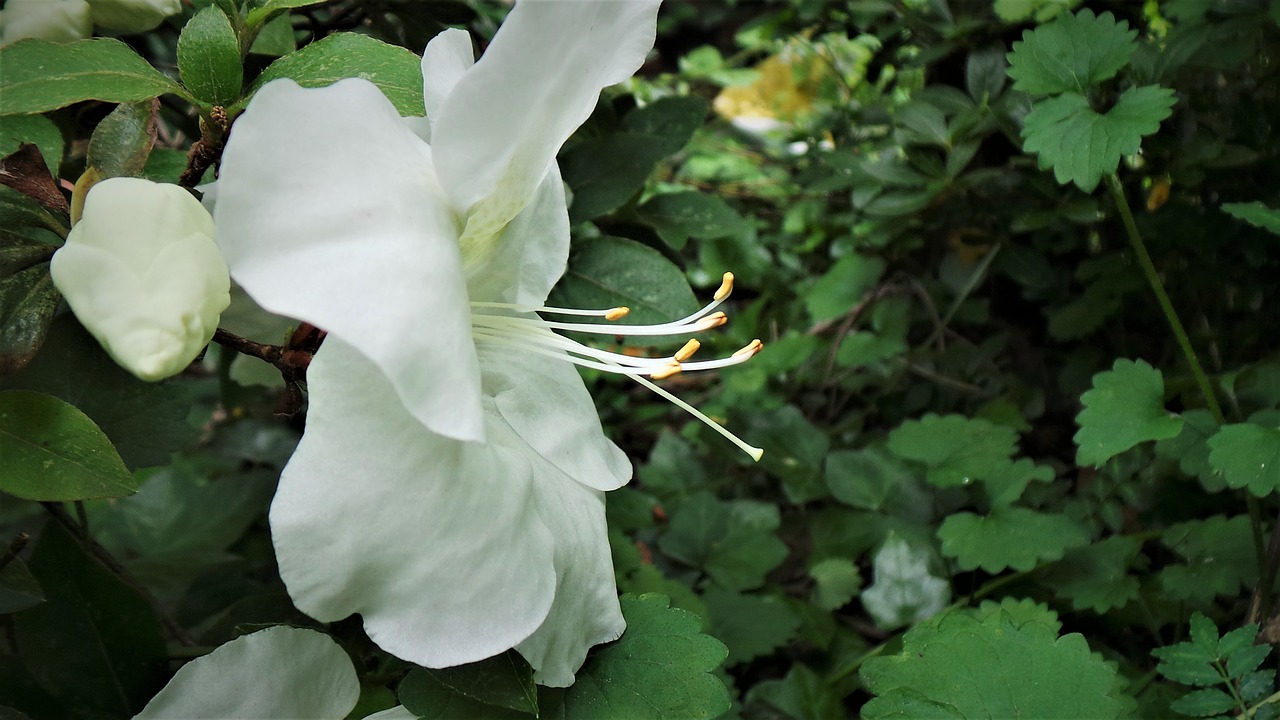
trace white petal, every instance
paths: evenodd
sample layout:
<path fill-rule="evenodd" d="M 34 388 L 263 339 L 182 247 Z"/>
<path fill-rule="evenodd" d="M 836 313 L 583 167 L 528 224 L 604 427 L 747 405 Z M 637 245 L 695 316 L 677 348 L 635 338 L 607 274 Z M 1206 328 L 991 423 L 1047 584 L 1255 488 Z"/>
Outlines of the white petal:
<path fill-rule="evenodd" d="M 419 716 L 409 711 L 401 705 L 366 716 L 363 720 L 419 720 Z"/>
<path fill-rule="evenodd" d="M 511 431 L 491 424 L 489 444 L 461 442 L 430 433 L 399 407 L 394 391 L 358 352 L 331 336 L 316 355 L 308 370 L 310 401 L 306 433 L 283 474 L 269 515 L 281 576 L 298 608 L 321 621 L 335 621 L 360 612 L 369 636 L 382 648 L 401 658 L 430 668 L 474 662 L 509 649 L 539 627 L 549 610 L 555 586 L 552 538 L 533 507 L 532 470 L 527 452 L 518 452 L 493 443 Z"/>
<path fill-rule="evenodd" d="M 345 651 L 327 635 L 311 630 L 279 626 L 265 629 L 236 639 L 219 647 L 210 654 L 187 663 L 135 718 L 165 720 L 204 718 L 213 719 L 273 720 L 287 718 L 344 718 L 356 704 L 360 691 L 355 669 Z"/>
<path fill-rule="evenodd" d="M 529 306 L 541 306 L 558 279 L 563 275 L 566 268 L 570 242 L 570 231 L 564 187 L 557 165 L 553 164 L 546 178 L 538 188 L 531 203 L 504 228 L 496 240 L 492 252 L 476 258 L 468 258 L 464 264 L 470 297 L 475 300 L 506 302 Z"/>
<path fill-rule="evenodd" d="M 553 471 L 537 473 L 536 507 L 556 540 L 555 564 L 557 571 L 556 597 L 548 617 L 533 635 L 516 647 L 535 669 L 534 679 L 537 683 L 553 687 L 566 687 L 571 685 L 591 646 L 618 639 L 625 628 L 618 601 L 611 555 L 607 534 L 603 493 L 583 486 Z"/>
<path fill-rule="evenodd" d="M 497 409 L 515 433 L 544 459 L 574 480 L 596 490 L 611 490 L 626 484 L 631 478 L 632 466 L 625 454 L 605 436 L 593 401 L 575 367 L 569 363 L 531 354 L 514 358 L 509 349 L 481 344 L 478 349 L 483 370 L 484 394 L 493 398 Z"/>
<path fill-rule="evenodd" d="M 460 79 L 473 65 L 475 61 L 471 38 L 465 30 L 450 28 L 436 35 L 427 45 L 421 63 L 424 81 L 424 95 L 426 115 L 433 124 L 440 115 L 448 95 Z"/>
<path fill-rule="evenodd" d="M 473 440 L 483 437 L 478 372 L 472 347 L 468 303 L 460 262 L 454 219 L 445 206 L 431 163 L 430 149 L 405 124 L 377 87 L 364 80 L 350 79 L 322 89 L 303 89 L 286 79 L 264 85 L 236 123 L 223 157 L 215 207 L 217 237 L 236 280 L 267 310 L 310 322 L 355 345 L 391 382 L 408 411 L 429 428 L 448 437 Z"/>
<path fill-rule="evenodd" d="M 641 65 L 654 40 L 659 0 L 620 0 L 608 2 L 583 2 L 571 0 L 524 0 L 511 11 L 479 61 L 453 88 L 432 131 L 438 172 L 456 210 L 468 216 L 467 236 L 490 238 L 526 206 L 546 174 L 563 142 L 591 113 L 603 88 L 626 79 Z"/>

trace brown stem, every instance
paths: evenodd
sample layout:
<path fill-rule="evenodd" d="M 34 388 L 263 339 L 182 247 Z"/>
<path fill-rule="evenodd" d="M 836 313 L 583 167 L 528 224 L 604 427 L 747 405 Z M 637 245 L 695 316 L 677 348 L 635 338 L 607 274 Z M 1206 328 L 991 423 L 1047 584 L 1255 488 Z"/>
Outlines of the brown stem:
<path fill-rule="evenodd" d="M 20 532 L 15 536 L 8 549 L 0 559 L 0 570 L 2 570 L 17 557 L 29 541 L 30 535 L 25 532 Z"/>
<path fill-rule="evenodd" d="M 202 135 L 192 146 L 188 155 L 187 166 L 180 177 L 178 185 L 191 190 L 197 185 L 208 169 L 220 159 L 223 146 L 229 126 L 228 117 L 224 108 L 218 105 L 212 109 L 208 121 L 202 119 L 200 123 Z"/>
<path fill-rule="evenodd" d="M 195 642 L 186 631 L 161 605 L 145 586 L 130 574 L 119 561 L 105 548 L 87 535 L 84 529 L 58 502 L 42 502 L 41 504 L 54 519 L 70 531 L 75 537 L 79 538 L 85 549 L 119 579 L 140 595 L 148 604 L 156 615 L 161 625 L 172 638 L 184 646 L 196 646 Z"/>

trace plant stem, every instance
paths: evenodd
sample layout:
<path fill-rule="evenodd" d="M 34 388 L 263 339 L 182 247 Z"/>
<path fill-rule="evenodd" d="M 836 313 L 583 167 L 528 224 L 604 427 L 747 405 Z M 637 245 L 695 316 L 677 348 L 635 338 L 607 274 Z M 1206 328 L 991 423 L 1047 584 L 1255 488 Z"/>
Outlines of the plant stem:
<path fill-rule="evenodd" d="M 1226 424 L 1226 420 L 1213 388 L 1190 341 L 1189 337 L 1172 304 L 1138 230 L 1121 182 L 1115 173 L 1106 176 L 1106 183 L 1115 203 L 1138 261 L 1190 367 L 1194 378 L 1216 423 L 1220 427 Z M 1257 500 L 1246 491 L 1245 498 L 1250 518 L 1254 544 L 1259 566 L 1261 583 L 1259 587 L 1262 597 L 1261 606 L 1269 605 L 1271 586 L 1275 578 L 1275 563 L 1266 550 L 1263 539 L 1261 511 Z"/>

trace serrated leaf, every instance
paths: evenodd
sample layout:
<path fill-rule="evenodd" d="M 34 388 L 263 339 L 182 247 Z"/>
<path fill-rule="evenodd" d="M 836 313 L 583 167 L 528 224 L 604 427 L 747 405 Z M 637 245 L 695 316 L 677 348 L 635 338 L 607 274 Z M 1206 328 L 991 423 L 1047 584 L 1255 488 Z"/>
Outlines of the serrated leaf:
<path fill-rule="evenodd" d="M 861 575 L 856 565 L 850 560 L 843 558 L 828 558 L 819 561 L 809 569 L 809 574 L 816 584 L 813 594 L 813 603 L 824 610 L 834 610 L 846 604 L 858 593 L 862 585 Z"/>
<path fill-rule="evenodd" d="M 884 511 L 893 500 L 899 497 L 911 480 L 912 473 L 902 462 L 882 447 L 875 446 L 854 451 L 839 450 L 828 453 L 825 459 L 824 472 L 827 485 L 836 499 L 853 507 L 876 511 Z"/>
<path fill-rule="evenodd" d="M 706 239 L 723 237 L 743 231 L 746 227 L 745 219 L 719 197 L 698 192 L 679 192 L 657 195 L 636 209 L 639 219 L 652 227 L 669 246 L 677 250 L 683 249 L 690 237 Z"/>
<path fill-rule="evenodd" d="M 1208 688 L 1190 692 L 1171 703 L 1170 709 L 1183 715 L 1198 717 L 1204 717 L 1217 715 L 1224 713 L 1237 707 L 1234 699 L 1224 691 L 1212 688 Z"/>
<path fill-rule="evenodd" d="M 1247 516 L 1242 515 L 1229 519 L 1219 516 L 1176 524 L 1165 531 L 1162 540 L 1164 544 L 1186 558 L 1186 565 L 1170 564 L 1160 571 L 1160 583 L 1166 594 L 1175 599 L 1193 601 L 1200 605 L 1211 601 L 1215 595 L 1233 596 L 1244 587 L 1251 587 L 1258 582 L 1258 568 L 1251 527 Z"/>
<path fill-rule="evenodd" d="M 1166 677 L 1179 683 L 1191 685 L 1213 685 L 1222 682 L 1221 674 L 1211 665 L 1215 658 L 1214 654 L 1208 652 L 1202 647 L 1193 643 L 1186 642 L 1154 649 L 1151 654 L 1161 661 L 1156 670 Z"/>
<path fill-rule="evenodd" d="M 1029 598 L 1004 597 L 1000 602 L 985 599 L 976 610 L 971 610 L 975 618 L 984 621 L 989 617 L 1003 613 L 1006 619 L 1018 628 L 1029 622 L 1036 622 L 1052 630 L 1056 635 L 1063 628 L 1058 614 L 1043 603 L 1037 603 Z"/>
<path fill-rule="evenodd" d="M 1137 578 L 1128 574 L 1128 569 L 1142 545 L 1135 537 L 1114 536 L 1088 546 L 1071 550 L 1042 577 L 1044 585 L 1052 589 L 1056 596 L 1070 600 L 1072 607 L 1077 610 L 1088 609 L 1101 614 L 1124 606 L 1139 595 L 1140 584 Z"/>
<path fill-rule="evenodd" d="M 445 719 L 456 717 L 492 718 L 525 718 L 538 714 L 536 690 L 529 665 L 513 650 L 476 663 L 442 669 L 417 668 L 411 671 L 400 684 L 397 695 L 402 705 L 420 717 Z"/>
<path fill-rule="evenodd" d="M 1007 568 L 1023 571 L 1030 570 L 1041 562 L 1060 559 L 1070 549 L 1085 546 L 1089 540 L 1088 531 L 1077 522 L 1063 515 L 1046 514 L 1019 507 L 996 508 L 985 517 L 966 512 L 954 514 L 946 518 L 938 530 L 944 555 L 955 558 L 960 569 L 969 570 L 980 567 L 988 573 L 997 573 Z"/>
<path fill-rule="evenodd" d="M 38 605 L 46 600 L 39 584 L 21 558 L 13 557 L 0 569 L 0 615 L 18 612 Z"/>
<path fill-rule="evenodd" d="M 1143 137 L 1157 131 L 1161 122 L 1170 115 L 1175 99 L 1172 91 L 1157 85 L 1127 89 L 1104 115 L 1096 112 L 1084 96 L 1069 93 L 1037 102 L 1024 120 L 1023 136 L 1025 152 L 1037 154 L 1040 169 L 1052 169 L 1059 184 L 1073 182 L 1085 193 L 1093 192 L 1103 175 L 1113 173 L 1122 157 L 1137 153 Z"/>
<path fill-rule="evenodd" d="M 46 340 L 50 326 L 61 298 L 50 276 L 48 262 L 42 262 L 0 279 L 0 377 L 19 371 L 35 357 Z"/>
<path fill-rule="evenodd" d="M 1247 674 L 1241 678 L 1239 684 L 1241 696 L 1248 704 L 1254 704 L 1273 693 L 1276 670 L 1266 670 Z"/>
<path fill-rule="evenodd" d="M 1280 234 L 1280 210 L 1269 207 L 1258 201 L 1243 203 L 1224 203 L 1220 208 L 1225 212 L 1256 227 L 1267 230 L 1276 234 Z"/>
<path fill-rule="evenodd" d="M 742 594 L 712 587 L 703 596 L 708 618 L 708 631 L 728 647 L 726 665 L 731 666 L 770 654 L 794 639 L 800 626 L 800 619 L 783 599 L 769 595 Z"/>
<path fill-rule="evenodd" d="M 1252 623 L 1230 631 L 1217 642 L 1217 654 L 1221 657 L 1226 657 L 1238 651 L 1252 646 L 1256 637 L 1258 630 L 1257 624 Z M 1201 614 L 1196 613 L 1193 617 Z"/>
<path fill-rule="evenodd" d="M 1256 670 L 1271 651 L 1271 645 L 1252 645 L 1224 655 L 1228 671 L 1227 675 L 1228 679 L 1236 679 Z"/>
<path fill-rule="evenodd" d="M 26 391 L 0 391 L 0 465 L 5 471 L 0 477 L 0 490 L 24 499 L 42 501 L 68 501 L 129 495 L 137 490 L 137 485 L 107 437 L 87 416 L 75 407 L 52 396 Z"/>
<path fill-rule="evenodd" d="M 873 584 L 862 593 L 859 599 L 880 628 L 891 629 L 924 621 L 942 609 L 951 597 L 950 582 L 933 574 L 929 567 L 931 554 L 928 548 L 912 544 L 901 536 L 891 535 L 876 553 L 873 562 Z"/>
<path fill-rule="evenodd" d="M 1155 446 L 1156 456 L 1177 462 L 1182 472 L 1193 478 L 1199 478 L 1203 484 L 1207 481 L 1217 484 L 1216 490 L 1221 490 L 1223 486 L 1220 479 L 1214 480 L 1209 459 L 1210 450 L 1206 441 L 1219 430 L 1218 424 L 1207 410 L 1192 409 L 1181 413 L 1184 422 L 1183 427 L 1179 434 L 1171 438 L 1158 441 Z M 1215 488 L 1205 486 L 1211 490 Z"/>
<path fill-rule="evenodd" d="M 1084 638 L 1076 633 L 1057 638 L 1051 628 L 1035 622 L 1016 627 L 1004 615 L 994 615 L 981 621 L 962 613 L 950 613 L 937 622 L 919 625 L 905 633 L 901 654 L 870 658 L 859 672 L 866 688 L 876 696 L 862 708 L 865 717 L 892 717 L 895 710 L 903 717 L 915 717 L 903 706 L 901 696 L 890 696 L 894 690 L 911 689 L 926 700 L 954 707 L 960 717 L 1091 718 L 1115 718 L 1125 709 L 1116 693 L 1115 670 L 1091 652 Z"/>
<path fill-rule="evenodd" d="M 142 101 L 168 93 L 187 94 L 178 84 L 156 70 L 128 46 L 116 39 L 98 38 L 63 44 L 34 40 L 24 40 L 0 49 L 0 64 L 5 70 L 0 76 L 0 95 L 5 99 L 0 113 L 6 114 L 40 113 L 90 99 L 121 103 Z"/>
<path fill-rule="evenodd" d="M 995 0 L 994 10 L 1001 20 L 1012 23 L 1032 19 L 1039 24 L 1053 19 L 1063 12 L 1071 9 L 1080 4 L 1081 0 Z"/>
<path fill-rule="evenodd" d="M 706 493 L 699 493 L 688 498 L 672 516 L 667 530 L 658 541 L 660 549 L 670 557 L 704 570 L 717 582 L 730 590 L 744 590 L 758 587 L 764 583 L 765 575 L 786 557 L 787 547 L 773 534 L 780 522 L 777 506 L 752 501 L 721 501 Z"/>
<path fill-rule="evenodd" d="M 1077 13 L 1062 15 L 1054 22 L 1024 32 L 1021 41 L 1014 42 L 1008 57 L 1010 64 L 1008 74 L 1014 81 L 1014 89 L 1034 95 L 1044 95 L 1068 92 L 1084 94 L 1090 86 L 1113 77 L 1127 62 L 1137 47 L 1135 42 L 1136 30 L 1130 30 L 1126 21 L 1117 22 L 1109 11 L 1097 16 L 1089 9 Z"/>
<path fill-rule="evenodd" d="M 929 414 L 922 418 L 905 422 L 890 433 L 887 447 L 900 457 L 921 462 L 928 466 L 927 481 L 939 487 L 966 485 L 993 475 L 1005 469 L 1016 448 L 1017 435 L 1013 429 L 983 420 L 956 415 L 941 416 Z"/>
<path fill-rule="evenodd" d="M 558 307 L 604 308 L 626 306 L 632 310 L 625 321 L 638 324 L 670 322 L 695 310 L 698 304 L 682 272 L 659 252 L 632 240 L 609 236 L 604 236 L 576 243 L 571 251 L 568 269 L 554 289 L 549 302 L 559 303 Z"/>
<path fill-rule="evenodd" d="M 421 116 L 424 112 L 421 59 L 406 49 L 385 43 L 369 36 L 351 33 L 336 33 L 276 60 L 258 77 L 237 107 L 244 105 L 253 94 L 267 82 L 280 78 L 290 78 L 303 87 L 324 87 L 345 78 L 359 77 L 375 84 L 403 116 Z"/>
<path fill-rule="evenodd" d="M 1164 387 L 1162 373 L 1142 360 L 1117 359 L 1111 370 L 1096 374 L 1093 379 L 1093 388 L 1081 396 L 1083 408 L 1077 417 L 1080 429 L 1073 438 L 1078 447 L 1076 460 L 1078 464 L 1099 466 L 1112 457 L 1142 442 L 1172 438 L 1182 430 L 1183 420 L 1163 407 Z"/>
<path fill-rule="evenodd" d="M 104 179 L 114 177 L 132 177 L 140 175 L 145 166 L 157 136 L 156 119 L 159 107 L 158 99 L 149 101 L 121 104 L 99 123 L 91 137 L 87 152 L 87 164 L 96 169 Z"/>
<path fill-rule="evenodd" d="M 847 717 L 841 697 L 823 678 L 801 662 L 791 667 L 786 676 L 780 680 L 769 680 L 755 685 L 747 695 L 748 702 L 761 701 L 784 713 L 788 718 L 800 718 L 804 720 L 842 720 Z"/>
<path fill-rule="evenodd" d="M 854 307 L 885 271 L 886 263 L 883 259 L 857 254 L 852 254 L 841 258 L 805 293 L 805 303 L 812 318 L 819 322 L 839 317 Z"/>
<path fill-rule="evenodd" d="M 1219 658 L 1219 632 L 1215 623 L 1203 613 L 1195 612 L 1189 620 L 1189 635 L 1192 642 L 1201 648 L 1212 657 Z"/>
<path fill-rule="evenodd" d="M 992 507 L 1001 507 L 1010 505 L 1020 499 L 1032 480 L 1044 483 L 1053 482 L 1055 475 L 1053 468 L 1046 465 L 1037 465 L 1029 458 L 1020 458 L 1016 462 L 1008 463 L 1003 470 L 984 478 L 983 482 Z"/>
<path fill-rule="evenodd" d="M 239 39 L 226 13 L 216 6 L 208 6 L 196 13 L 183 27 L 177 47 L 177 60 L 183 83 L 197 99 L 214 106 L 227 106 L 239 98 L 243 77 Z"/>
<path fill-rule="evenodd" d="M 754 410 L 735 421 L 739 435 L 748 442 L 765 450 L 760 464 L 766 471 L 782 480 L 783 490 L 788 501 L 797 504 L 816 500 L 827 495 L 827 489 L 822 479 L 821 465 L 831 443 L 827 433 L 810 422 L 803 411 L 793 405 L 787 404 L 772 410 Z"/>
<path fill-rule="evenodd" d="M 1206 441 L 1209 448 L 1209 463 L 1216 473 L 1220 474 L 1228 487 L 1235 488 L 1247 487 L 1254 496 L 1264 497 L 1280 489 L 1280 430 L 1249 423 L 1226 425 Z"/>
<path fill-rule="evenodd" d="M 668 600 L 660 595 L 624 596 L 621 605 L 628 629 L 618 641 L 595 649 L 581 669 L 573 686 L 564 690 L 540 688 L 539 701 L 543 717 L 567 720 L 640 720 L 714 718 L 727 711 L 731 705 L 728 690 L 711 672 L 728 656 L 725 646 L 716 639 L 700 633 L 700 622 L 696 616 L 683 610 L 668 608 Z"/>

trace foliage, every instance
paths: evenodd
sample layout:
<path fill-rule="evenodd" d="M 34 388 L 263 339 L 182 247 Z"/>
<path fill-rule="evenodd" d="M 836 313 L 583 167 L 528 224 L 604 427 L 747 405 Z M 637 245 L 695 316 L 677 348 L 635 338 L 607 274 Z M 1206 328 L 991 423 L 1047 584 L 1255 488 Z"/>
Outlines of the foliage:
<path fill-rule="evenodd" d="M 559 155 L 574 230 L 569 265 L 549 302 L 567 308 L 629 307 L 636 324 L 688 316 L 733 272 L 727 323 L 696 357 L 726 356 L 760 337 L 765 351 L 739 367 L 674 375 L 659 384 L 765 452 L 759 463 L 644 388 L 583 371 L 606 430 L 637 467 L 631 484 L 606 495 L 613 562 L 628 628 L 619 640 L 593 648 L 571 688 L 540 688 L 516 651 L 448 670 L 418 667 L 380 651 L 353 618 L 323 625 L 354 661 L 363 691 L 356 718 L 401 703 L 417 717 L 1061 717 L 1274 716 L 1280 462 L 1280 357 L 1266 316 L 1278 303 L 1276 73 L 1280 18 L 1267 2 L 1026 0 L 837 3 L 781 0 L 764 3 L 665 3 L 651 60 L 636 78 L 609 91 Z M 422 114 L 424 43 L 446 27 L 465 28 L 483 49 L 510 8 L 502 1 L 196 0 L 150 33 L 61 44 L 29 39 L 0 48 L 0 626 L 0 716 L 132 717 L 185 660 L 263 626 L 321 626 L 293 606 L 277 572 L 267 510 L 304 423 L 305 368 L 279 361 L 285 351 L 309 357 L 317 337 L 281 318 L 249 317 L 243 344 L 214 344 L 181 376 L 149 385 L 118 369 L 63 304 L 48 271 L 90 183 L 104 177 L 141 176 L 191 187 L 218 177 L 217 153 L 257 91 L 276 78 L 318 88 L 349 76 L 371 80 L 402 114 Z M 247 384 L 238 357 L 273 348 L 272 386 Z M 671 354 L 664 343 L 620 339 L 601 348 L 631 356 Z"/>

